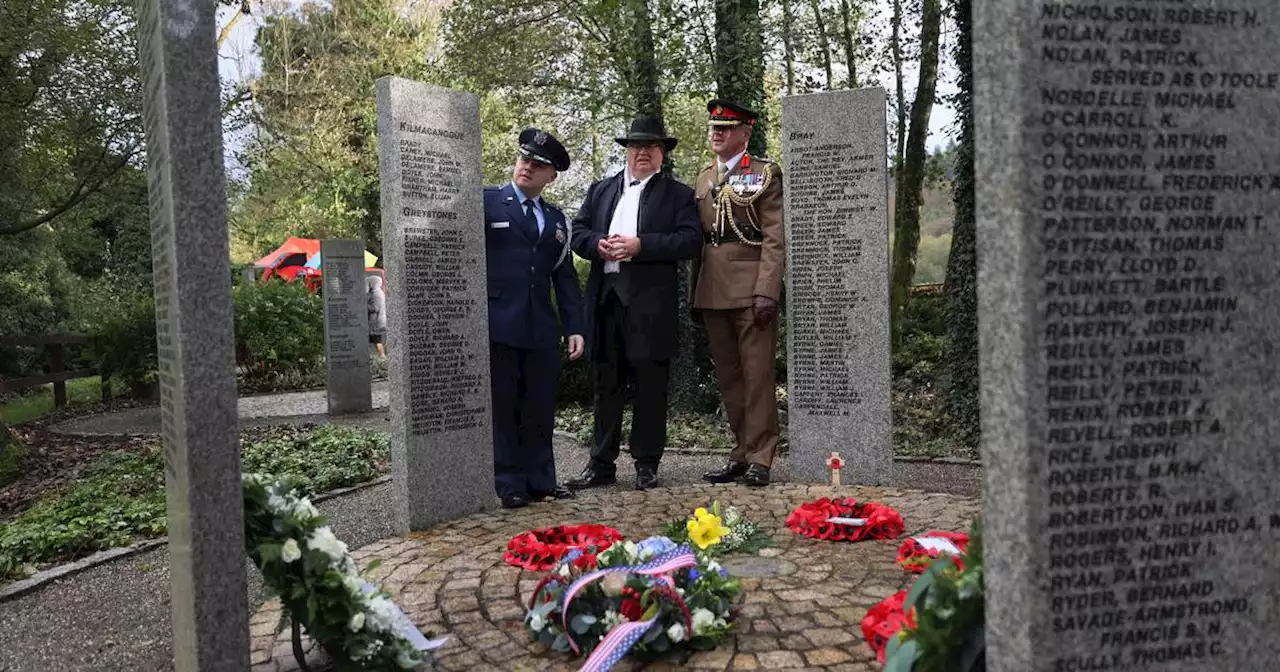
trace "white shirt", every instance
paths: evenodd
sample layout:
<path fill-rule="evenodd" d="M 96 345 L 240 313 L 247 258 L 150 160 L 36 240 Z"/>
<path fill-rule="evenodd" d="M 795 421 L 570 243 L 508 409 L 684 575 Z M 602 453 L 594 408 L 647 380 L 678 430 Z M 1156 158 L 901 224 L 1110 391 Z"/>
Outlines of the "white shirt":
<path fill-rule="evenodd" d="M 745 149 L 730 159 L 728 162 L 718 162 L 721 166 L 725 166 L 724 174 L 726 174 L 734 169 L 745 153 Z"/>
<path fill-rule="evenodd" d="M 614 211 L 608 234 L 632 237 L 637 235 L 640 196 L 652 175 L 638 182 L 630 175 L 629 170 L 625 170 L 623 192 Z M 604 273 L 616 273 L 620 271 L 620 261 L 605 261 L 604 268 Z"/>

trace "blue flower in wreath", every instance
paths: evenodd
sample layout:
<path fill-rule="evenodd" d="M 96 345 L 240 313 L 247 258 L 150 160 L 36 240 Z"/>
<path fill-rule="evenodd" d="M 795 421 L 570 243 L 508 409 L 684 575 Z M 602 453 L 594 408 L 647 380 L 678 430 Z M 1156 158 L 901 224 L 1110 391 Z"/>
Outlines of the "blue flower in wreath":
<path fill-rule="evenodd" d="M 697 581 L 700 576 L 700 572 L 695 568 L 689 568 L 689 575 L 690 581 Z"/>
<path fill-rule="evenodd" d="M 646 558 L 655 557 L 671 551 L 676 548 L 675 542 L 664 536 L 654 536 L 641 541 L 637 546 L 642 557 Z"/>

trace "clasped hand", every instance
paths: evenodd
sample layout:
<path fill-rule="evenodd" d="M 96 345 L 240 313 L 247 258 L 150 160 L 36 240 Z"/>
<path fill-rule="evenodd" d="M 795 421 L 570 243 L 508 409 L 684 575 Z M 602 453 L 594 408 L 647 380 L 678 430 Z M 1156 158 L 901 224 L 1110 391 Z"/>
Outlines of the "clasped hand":
<path fill-rule="evenodd" d="M 620 261 L 627 260 L 638 255 L 640 251 L 640 239 L 636 237 L 614 234 L 600 240 L 598 244 L 598 253 L 603 260 L 610 261 Z"/>

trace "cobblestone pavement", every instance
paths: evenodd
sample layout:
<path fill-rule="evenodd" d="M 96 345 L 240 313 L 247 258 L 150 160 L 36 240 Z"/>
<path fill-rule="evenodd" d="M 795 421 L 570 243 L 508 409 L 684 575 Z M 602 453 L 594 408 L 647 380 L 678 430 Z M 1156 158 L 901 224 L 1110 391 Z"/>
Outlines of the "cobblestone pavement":
<path fill-rule="evenodd" d="M 433 636 L 449 635 L 447 644 L 437 652 L 440 670 L 575 670 L 582 662 L 532 642 L 522 626 L 524 606 L 539 576 L 506 565 L 501 558 L 508 540 L 520 531 L 559 524 L 594 522 L 612 526 L 631 539 L 659 533 L 665 521 L 684 516 L 713 499 L 736 506 L 770 532 L 778 545 L 756 556 L 732 556 L 724 565 L 743 579 L 744 595 L 738 607 L 738 632 L 714 651 L 699 652 L 684 660 L 650 664 L 646 669 L 772 670 L 785 669 L 870 671 L 880 669 L 861 634 L 860 623 L 868 607 L 910 585 L 913 577 L 895 564 L 897 541 L 823 542 L 794 535 L 784 526 L 786 515 L 800 503 L 823 496 L 847 496 L 889 504 L 903 515 L 908 535 L 932 528 L 967 532 L 981 505 L 976 498 L 889 488 L 777 485 L 756 491 L 739 486 L 690 485 L 642 492 L 587 492 L 576 500 L 535 505 L 526 509 L 475 514 L 404 538 L 385 539 L 353 551 L 362 568 L 375 559 L 384 561 L 370 576 L 383 584 L 412 621 Z M 272 599 L 252 616 L 252 661 L 256 672 L 283 672 L 297 669 L 279 602 Z M 642 667 L 629 659 L 618 670 Z"/>

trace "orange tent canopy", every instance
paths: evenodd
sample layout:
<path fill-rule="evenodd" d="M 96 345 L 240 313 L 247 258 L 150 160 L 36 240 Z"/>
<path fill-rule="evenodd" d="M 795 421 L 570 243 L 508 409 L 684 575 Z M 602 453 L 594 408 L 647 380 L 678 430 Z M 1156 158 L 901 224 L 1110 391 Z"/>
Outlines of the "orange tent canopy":
<path fill-rule="evenodd" d="M 320 241 L 316 239 L 311 239 L 291 237 L 274 251 L 255 262 L 255 267 L 273 269 L 283 265 L 292 266 L 304 266 L 308 259 L 320 251 Z M 298 257 L 290 258 L 297 254 Z"/>

